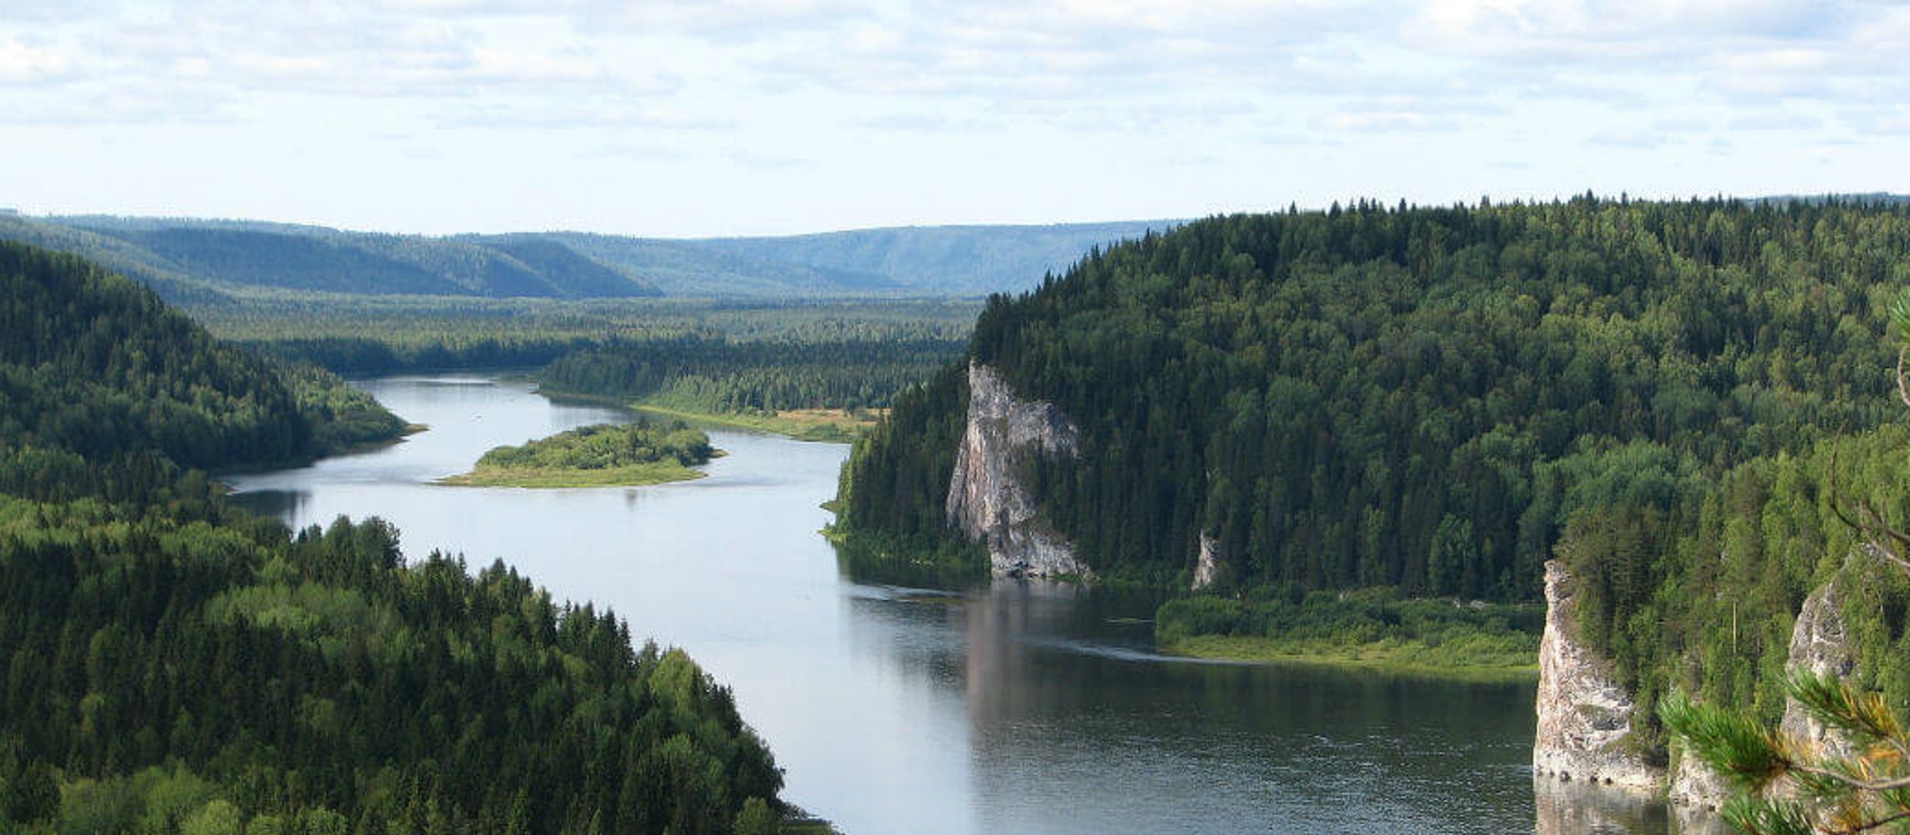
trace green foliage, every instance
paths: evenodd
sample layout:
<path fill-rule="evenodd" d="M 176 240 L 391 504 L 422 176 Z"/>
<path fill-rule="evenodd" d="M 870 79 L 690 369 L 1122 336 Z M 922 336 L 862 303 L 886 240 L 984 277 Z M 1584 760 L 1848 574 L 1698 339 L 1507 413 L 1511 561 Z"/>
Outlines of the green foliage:
<path fill-rule="evenodd" d="M 1032 476 L 1043 522 L 1067 537 L 1097 574 L 1178 579 L 1192 570 L 1203 531 L 1214 538 L 1237 586 L 1292 584 L 1310 590 L 1392 585 L 1406 592 L 1505 601 L 1536 599 L 1542 564 L 1578 515 L 1600 508 L 1656 508 L 1661 535 L 1691 521 L 1709 484 L 1749 461 L 1802 452 L 1840 428 L 1862 432 L 1892 416 L 1883 398 L 1894 353 L 1881 342 L 1881 312 L 1910 279 L 1910 208 L 1840 204 L 1642 203 L 1577 199 L 1568 203 L 1393 210 L 1364 202 L 1340 212 L 1213 218 L 1095 254 L 1029 295 L 992 298 L 975 326 L 970 357 L 997 369 L 1021 397 L 1053 401 L 1081 427 L 1078 458 L 1038 463 Z M 889 429 L 866 433 L 845 477 L 846 528 L 910 536 L 950 536 L 939 516 L 947 478 L 946 443 L 966 404 L 945 383 L 933 408 L 897 409 Z M 1623 592 L 1648 600 L 1664 573 L 1644 569 Z M 1614 624 L 1637 614 L 1621 605 L 1607 614 Z M 1670 549 L 1655 539 L 1641 553 Z"/>
<path fill-rule="evenodd" d="M 534 832 L 580 831 L 594 816 L 625 831 L 653 831 L 628 821 L 674 822 L 677 831 L 723 831 L 748 797 L 773 798 L 782 780 L 765 748 L 736 716 L 732 697 L 679 652 L 633 651 L 625 624 L 588 606 L 559 605 L 500 562 L 475 574 L 438 555 L 408 566 L 396 556 L 395 533 L 377 521 L 308 529 L 292 539 L 230 535 L 219 527 L 97 506 L 15 502 L 0 529 L 0 657 L 12 665 L 0 703 L 0 739 L 19 739 L 22 751 L 63 764 L 66 781 L 96 780 L 78 816 L 128 815 L 221 833 L 258 814 L 289 816 L 313 808 L 387 821 L 390 832 L 428 832 L 439 819 L 454 832 L 493 832 L 522 787 L 531 787 Z M 120 787 L 122 776 L 169 763 L 168 770 Z M 682 790 L 644 794 L 660 784 Z"/>
<path fill-rule="evenodd" d="M 1848 833 L 1884 829 L 1910 817 L 1910 737 L 1881 694 L 1862 692 L 1849 682 L 1805 672 L 1787 679 L 1786 692 L 1815 720 L 1846 745 L 1832 747 L 1779 730 L 1769 730 L 1744 713 L 1679 697 L 1667 700 L 1660 709 L 1663 722 L 1685 743 L 1689 751 L 1731 781 L 1740 791 L 1722 811 L 1730 824 L 1751 835 L 1798 835 L 1817 832 Z"/>
<path fill-rule="evenodd" d="M 721 338 L 687 337 L 615 345 L 570 353 L 550 363 L 536 376 L 544 390 L 642 401 L 668 408 L 719 413 L 784 411 L 793 409 L 885 407 L 902 387 L 922 379 L 960 353 L 958 341 L 945 339 L 851 339 L 739 341 Z"/>
<path fill-rule="evenodd" d="M 707 435 L 678 421 L 659 426 L 640 419 L 628 424 L 601 424 L 569 430 L 547 438 L 530 441 L 520 446 L 502 446 L 485 453 L 479 460 L 479 467 L 520 468 L 606 469 L 668 460 L 686 466 L 707 463 L 713 452 Z"/>
<path fill-rule="evenodd" d="M 1347 592 L 1305 591 L 1292 587 L 1257 589 L 1248 599 L 1199 596 L 1169 600 L 1156 613 L 1156 643 L 1168 652 L 1201 645 L 1200 636 L 1225 636 L 1253 640 L 1233 646 L 1260 656 L 1359 662 L 1450 670 L 1500 668 L 1530 669 L 1543 625 L 1543 609 L 1533 605 L 1469 604 L 1440 599 L 1402 599 L 1394 589 L 1367 589 Z"/>
<path fill-rule="evenodd" d="M 964 368 L 949 365 L 924 383 L 913 384 L 898 394 L 886 419 L 870 430 L 854 446 L 841 472 L 833 535 L 849 544 L 844 556 L 860 563 L 911 562 L 915 555 L 943 555 L 942 563 L 952 562 L 971 571 L 987 562 L 977 549 L 948 535 L 943 503 L 953 471 L 955 453 L 962 437 L 969 392 Z"/>
<path fill-rule="evenodd" d="M 200 468 L 251 466 L 302 460 L 344 441 L 394 436 L 403 428 L 396 418 L 332 376 L 313 369 L 278 369 L 215 341 L 203 329 L 161 303 L 151 292 L 71 257 L 0 242 L 0 420 L 0 485 L 52 498 L 58 486 L 100 481 L 86 471 L 97 465 L 118 471 L 112 489 L 124 492 L 165 482 L 162 470 L 171 465 Z"/>
<path fill-rule="evenodd" d="M 0 449 L 61 449 L 98 462 L 152 450 L 182 465 L 203 468 L 298 459 L 311 453 L 311 426 L 298 415 L 290 395 L 267 366 L 215 341 L 189 320 L 164 306 L 153 293 L 74 258 L 0 243 Z"/>
<path fill-rule="evenodd" d="M 220 344 L 142 289 L 69 258 L 0 243 L 0 602 L 0 831 L 31 833 L 216 833 L 553 835 L 588 832 L 727 832 L 752 798 L 777 810 L 781 775 L 767 749 L 736 713 L 733 696 L 680 653 L 633 647 L 626 623 L 588 605 L 560 605 L 501 562 L 477 572 L 438 553 L 408 564 L 398 551 L 398 531 L 377 519 L 290 531 L 230 506 L 196 466 L 257 464 L 310 454 L 324 434 L 308 421 L 375 422 L 378 414 L 326 372 L 274 369 Z M 656 449 L 671 457 L 709 451 L 699 432 L 659 430 Z"/>
<path fill-rule="evenodd" d="M 484 454 L 472 472 L 443 479 L 439 483 L 458 485 L 534 487 L 573 487 L 653 484 L 697 478 L 702 473 L 688 468 L 707 463 L 714 453 L 707 435 L 678 421 L 659 426 L 642 419 L 630 424 L 602 424 L 575 429 L 519 446 L 500 446 Z"/>
<path fill-rule="evenodd" d="M 292 394 L 299 412 L 314 429 L 314 441 L 321 454 L 330 454 L 394 440 L 408 430 L 407 424 L 365 392 L 350 385 L 337 375 L 320 367 L 306 363 L 282 363 L 277 368 L 280 380 Z"/>

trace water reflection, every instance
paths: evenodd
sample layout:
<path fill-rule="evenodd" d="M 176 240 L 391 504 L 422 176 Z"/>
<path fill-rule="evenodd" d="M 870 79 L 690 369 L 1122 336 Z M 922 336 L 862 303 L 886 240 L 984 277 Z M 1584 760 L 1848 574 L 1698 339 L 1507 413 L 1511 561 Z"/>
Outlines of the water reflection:
<path fill-rule="evenodd" d="M 1161 658 L 1151 651 L 1155 596 L 1040 582 L 1004 582 L 954 594 L 849 580 L 829 544 L 817 535 L 845 448 L 736 433 L 712 433 L 729 455 L 711 462 L 705 480 L 650 488 L 535 491 L 438 487 L 430 480 L 466 469 L 489 447 L 628 415 L 602 408 L 551 404 L 524 386 L 466 379 L 376 380 L 368 389 L 405 418 L 434 428 L 397 446 L 295 470 L 235 477 L 241 501 L 296 525 L 327 524 L 336 514 L 385 516 L 401 528 L 407 554 L 417 558 L 435 548 L 466 554 L 476 566 L 502 556 L 560 597 L 612 607 L 630 620 L 633 634 L 684 647 L 736 693 L 739 706 L 788 770 L 786 797 L 854 833 L 1369 832 L 1575 832 L 1608 821 L 1623 832 L 1665 832 L 1662 812 L 1591 811 L 1556 800 L 1536 809 L 1529 766 L 1534 688 L 1529 684 L 1472 685 L 1322 669 L 1213 664 Z"/>

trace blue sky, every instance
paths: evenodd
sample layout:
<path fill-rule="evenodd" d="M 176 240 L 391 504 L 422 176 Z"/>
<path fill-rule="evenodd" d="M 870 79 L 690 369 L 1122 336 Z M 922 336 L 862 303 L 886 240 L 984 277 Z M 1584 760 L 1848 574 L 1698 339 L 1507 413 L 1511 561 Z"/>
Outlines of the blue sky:
<path fill-rule="evenodd" d="M 888 225 L 1185 217 L 1364 198 L 1422 203 L 1549 198 L 1587 191 L 1635 196 L 1910 191 L 1910 4 L 1895 2 L 1492 0 L 1379 1 L 981 0 L 912 3 L 821 0 L 205 0 L 0 0 L 0 204 L 31 213 L 97 212 L 256 218 L 398 232 L 576 229 L 639 235 L 773 234 Z"/>

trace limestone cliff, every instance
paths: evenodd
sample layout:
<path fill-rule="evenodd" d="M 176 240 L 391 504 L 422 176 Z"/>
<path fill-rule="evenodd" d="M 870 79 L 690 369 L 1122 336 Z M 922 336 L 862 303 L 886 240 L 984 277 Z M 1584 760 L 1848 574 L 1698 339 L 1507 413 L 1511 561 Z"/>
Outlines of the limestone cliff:
<path fill-rule="evenodd" d="M 1015 576 L 1049 576 L 1087 573 L 1087 568 L 1076 559 L 1070 544 L 1038 523 L 1035 498 L 1023 482 L 1024 464 L 1031 455 L 1073 456 L 1079 434 L 1074 424 L 1053 403 L 1019 400 L 994 370 L 979 364 L 969 365 L 970 398 L 965 430 L 958 450 L 945 506 L 947 516 L 972 540 L 985 541 L 995 574 Z"/>
<path fill-rule="evenodd" d="M 1801 608 L 1793 630 L 1786 667 L 1788 673 L 1805 671 L 1838 678 L 1848 677 L 1853 671 L 1855 659 L 1842 613 L 1843 597 L 1838 580 L 1832 580 L 1809 595 Z M 1848 754 L 1848 743 L 1814 719 L 1795 701 L 1790 701 L 1780 723 L 1781 731 L 1795 738 L 1826 747 L 1832 754 Z"/>
<path fill-rule="evenodd" d="M 1576 615 L 1575 583 L 1567 568 L 1557 559 L 1545 565 L 1545 591 L 1548 609 L 1539 651 L 1540 675 L 1536 707 L 1538 719 L 1533 758 L 1534 774 L 1570 781 L 1596 782 L 1648 794 L 1662 791 L 1665 779 L 1663 771 L 1648 764 L 1629 743 L 1634 700 L 1612 676 L 1610 663 L 1579 641 Z"/>

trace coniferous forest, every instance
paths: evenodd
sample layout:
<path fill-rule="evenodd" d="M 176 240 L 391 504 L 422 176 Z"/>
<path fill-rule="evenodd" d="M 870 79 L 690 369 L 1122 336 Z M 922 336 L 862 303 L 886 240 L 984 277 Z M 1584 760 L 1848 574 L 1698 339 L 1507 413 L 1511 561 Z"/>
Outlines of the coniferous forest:
<path fill-rule="evenodd" d="M 1581 613 L 1589 640 L 1609 652 L 1648 708 L 1668 689 L 1781 711 L 1780 670 L 1793 616 L 1805 593 L 1843 568 L 1853 537 L 1831 514 L 1825 484 L 1886 495 L 1905 477 L 1888 310 L 1910 281 L 1910 210 L 1861 202 L 1615 201 L 1586 197 L 1550 204 L 1421 208 L 1360 203 L 1323 212 L 1217 217 L 1096 253 L 1029 294 L 991 298 L 976 327 L 967 359 L 995 367 L 1022 398 L 1053 401 L 1081 427 L 1079 455 L 1021 461 L 1045 525 L 1067 538 L 1098 575 L 1186 584 L 1205 532 L 1223 561 L 1218 591 L 1270 603 L 1322 589 L 1390 588 L 1412 597 L 1536 601 L 1544 560 L 1562 556 L 1588 584 Z M 898 397 L 889 421 L 859 441 L 843 476 L 841 528 L 850 537 L 936 549 L 953 537 L 942 508 L 967 399 L 965 376 L 954 366 Z M 1910 696 L 1910 675 L 1898 642 L 1906 627 L 1899 581 L 1866 584 L 1866 607 L 1851 618 L 1875 654 L 1864 673 L 1885 691 Z M 1268 618 L 1247 613 L 1230 628 L 1253 629 Z"/>
<path fill-rule="evenodd" d="M 731 696 L 681 652 L 637 645 L 614 614 L 557 602 L 500 562 L 475 573 L 444 554 L 406 561 L 391 526 L 373 519 L 293 532 L 227 504 L 202 469 L 283 463 L 398 432 L 403 425 L 323 371 L 279 368 L 219 344 L 145 290 L 72 257 L 1 243 L 0 250 L 0 644 L 0 829 L 8 832 L 269 833 L 533 833 L 774 831 L 781 777 L 764 745 L 738 717 Z"/>

